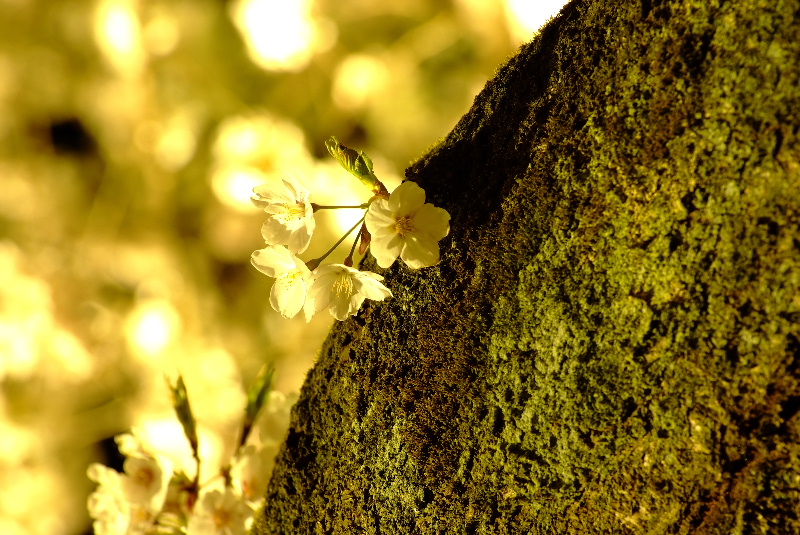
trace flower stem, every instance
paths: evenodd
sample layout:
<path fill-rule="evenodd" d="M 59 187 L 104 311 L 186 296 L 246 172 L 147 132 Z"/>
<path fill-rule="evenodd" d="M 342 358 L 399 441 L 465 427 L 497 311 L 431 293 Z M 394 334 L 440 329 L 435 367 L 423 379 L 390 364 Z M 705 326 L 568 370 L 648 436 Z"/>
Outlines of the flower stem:
<path fill-rule="evenodd" d="M 361 225 L 365 218 L 364 215 L 360 220 L 341 237 L 327 252 L 320 257 L 306 262 L 306 266 L 312 271 L 318 267 L 320 263 L 336 249 L 359 225 Z"/>
<path fill-rule="evenodd" d="M 324 209 L 354 209 L 358 208 L 361 209 L 365 209 L 369 207 L 369 203 L 364 203 L 360 205 L 320 205 L 315 203 L 311 203 L 313 208 L 314 212 Z"/>
<path fill-rule="evenodd" d="M 353 263 L 353 255 L 356 247 L 362 234 L 363 228 L 363 223 L 362 228 L 357 235 L 356 239 L 354 241 L 350 251 L 348 255 L 344 261 L 344 265 L 348 267 L 352 267 Z"/>

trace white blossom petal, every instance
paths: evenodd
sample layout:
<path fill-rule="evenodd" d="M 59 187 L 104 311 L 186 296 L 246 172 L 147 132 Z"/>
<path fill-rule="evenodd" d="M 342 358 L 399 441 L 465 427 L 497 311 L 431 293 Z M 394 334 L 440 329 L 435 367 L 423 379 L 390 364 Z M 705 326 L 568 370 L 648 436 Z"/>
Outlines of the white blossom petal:
<path fill-rule="evenodd" d="M 305 320 L 307 323 L 310 322 L 315 313 L 319 311 L 316 307 L 317 302 L 316 297 L 310 295 L 310 293 L 306 296 L 306 300 L 303 309 Z"/>
<path fill-rule="evenodd" d="M 97 483 L 101 486 L 109 486 L 114 484 L 120 476 L 118 472 L 110 468 L 99 463 L 91 463 L 87 470 L 87 475 L 89 479 Z"/>
<path fill-rule="evenodd" d="M 370 233 L 374 236 L 382 237 L 395 232 L 396 221 L 394 212 L 390 211 L 388 200 L 384 199 L 379 199 L 374 201 L 370 205 L 366 215 L 365 222 Z"/>
<path fill-rule="evenodd" d="M 285 187 L 293 198 L 298 199 L 303 198 L 308 196 L 308 191 L 305 187 L 299 180 L 296 175 L 292 174 L 288 174 L 281 179 Z"/>
<path fill-rule="evenodd" d="M 391 193 L 388 203 L 389 209 L 395 214 L 401 211 L 406 214 L 412 214 L 422 207 L 425 202 L 425 190 L 412 181 L 408 181 L 401 184 Z"/>
<path fill-rule="evenodd" d="M 305 282 L 300 274 L 287 274 L 276 279 L 273 285 L 271 292 L 270 301 L 273 308 L 281 314 L 281 316 L 287 319 L 292 318 L 302 309 L 305 302 L 307 291 L 307 287 Z"/>
<path fill-rule="evenodd" d="M 115 436 L 114 440 L 120 452 L 127 457 L 142 454 L 143 450 L 140 440 L 132 433 L 123 433 Z"/>
<path fill-rule="evenodd" d="M 395 233 L 391 235 L 386 239 L 373 239 L 370 246 L 372 253 L 380 267 L 385 268 L 389 268 L 401 253 L 403 249 L 405 240 Z"/>
<path fill-rule="evenodd" d="M 283 247 L 270 246 L 266 248 L 255 251 L 251 254 L 251 262 L 254 267 L 269 277 L 278 277 L 279 275 L 295 269 L 296 264 L 290 253 Z"/>
<path fill-rule="evenodd" d="M 124 463 L 124 474 L 122 484 L 126 498 L 130 503 L 142 506 L 149 511 L 156 513 L 160 510 L 166 496 L 167 487 L 172 474 L 171 464 L 164 464 L 154 457 L 136 456 L 127 457 Z"/>
<path fill-rule="evenodd" d="M 235 494 L 229 487 L 223 491 L 213 490 L 203 493 L 195 507 L 187 527 L 187 535 L 246 535 L 254 513 L 253 506 Z"/>
<path fill-rule="evenodd" d="M 439 262 L 440 256 L 439 247 L 437 241 L 424 234 L 420 233 L 411 235 L 406 237 L 400 257 L 410 268 L 415 269 L 432 266 Z"/>
<path fill-rule="evenodd" d="M 287 245 L 291 235 L 291 230 L 276 219 L 270 218 L 263 223 L 261 229 L 262 237 L 267 245 Z"/>
<path fill-rule="evenodd" d="M 381 301 L 388 297 L 392 296 L 392 292 L 380 282 L 383 278 L 376 274 L 368 272 L 361 272 L 363 275 L 356 278 L 357 283 L 356 285 L 358 293 L 369 299 L 374 300 Z"/>
<path fill-rule="evenodd" d="M 330 312 L 338 321 L 344 321 L 350 316 L 357 314 L 366 297 L 361 294 L 357 293 L 352 295 L 349 299 L 342 299 L 338 302 L 331 305 Z"/>
<path fill-rule="evenodd" d="M 433 240 L 438 241 L 448 235 L 450 215 L 447 211 L 431 204 L 424 204 L 416 213 L 413 219 L 415 228 L 420 230 L 417 232 L 428 234 Z"/>
<path fill-rule="evenodd" d="M 131 508 L 119 489 L 112 488 L 100 485 L 97 490 L 90 495 L 87 502 L 88 514 L 94 519 L 93 526 L 95 535 L 122 535 L 128 533 L 131 522 Z"/>
<path fill-rule="evenodd" d="M 308 223 L 301 226 L 289 235 L 287 246 L 289 250 L 297 254 L 299 254 L 305 251 L 310 243 L 315 226 L 314 218 L 312 217 Z"/>
<path fill-rule="evenodd" d="M 266 183 L 255 187 L 252 191 L 255 195 L 251 197 L 251 201 L 257 206 L 262 208 L 268 205 L 275 204 L 281 204 L 293 202 L 294 198 L 292 192 L 288 191 L 283 184 L 270 183 Z"/>
<path fill-rule="evenodd" d="M 248 445 L 233 458 L 231 469 L 232 482 L 241 493 L 244 498 L 252 502 L 256 502 L 262 498 L 266 491 L 274 464 L 274 460 L 279 446 L 279 443 L 267 443 L 258 448 L 253 445 Z"/>
<path fill-rule="evenodd" d="M 329 306 L 329 312 L 337 321 L 345 321 L 350 315 L 355 315 L 358 311 L 365 298 L 359 294 L 354 294 L 348 295 L 342 294 L 340 295 L 334 295 Z"/>

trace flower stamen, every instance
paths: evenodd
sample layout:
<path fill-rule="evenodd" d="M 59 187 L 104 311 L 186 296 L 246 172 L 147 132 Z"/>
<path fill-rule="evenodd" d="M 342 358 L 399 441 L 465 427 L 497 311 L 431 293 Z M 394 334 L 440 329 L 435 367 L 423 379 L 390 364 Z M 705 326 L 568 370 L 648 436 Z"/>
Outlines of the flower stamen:
<path fill-rule="evenodd" d="M 337 278 L 332 287 L 332 291 L 334 295 L 338 298 L 346 298 L 350 296 L 353 291 L 353 287 L 352 278 L 346 271 Z"/>
<path fill-rule="evenodd" d="M 301 219 L 305 216 L 306 212 L 306 208 L 305 203 L 299 202 L 292 204 L 284 204 L 284 213 L 287 219 L 293 220 L 297 220 Z"/>
<path fill-rule="evenodd" d="M 223 508 L 216 508 L 212 514 L 212 518 L 215 526 L 217 530 L 221 530 L 223 528 L 227 526 L 231 523 L 231 516 L 230 511 Z"/>
<path fill-rule="evenodd" d="M 404 237 L 411 233 L 415 230 L 413 218 L 409 216 L 404 216 L 396 221 L 395 228 L 396 233 L 402 237 Z"/>
<path fill-rule="evenodd" d="M 144 488 L 148 487 L 155 481 L 156 477 L 154 471 L 150 468 L 143 468 L 138 470 L 133 474 L 131 476 L 134 481 L 139 485 Z"/>

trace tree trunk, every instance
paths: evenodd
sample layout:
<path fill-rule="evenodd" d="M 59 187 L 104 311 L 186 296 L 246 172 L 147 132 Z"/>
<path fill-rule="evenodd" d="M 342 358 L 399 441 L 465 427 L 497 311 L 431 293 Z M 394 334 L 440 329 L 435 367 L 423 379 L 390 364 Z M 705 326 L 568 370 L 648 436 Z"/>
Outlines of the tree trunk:
<path fill-rule="evenodd" d="M 800 0 L 575 0 L 502 68 L 449 135 L 406 172 L 427 191 L 429 201 L 451 212 L 451 234 L 443 241 L 440 265 L 414 272 L 398 262 L 383 273 L 395 297 L 382 303 L 367 302 L 358 316 L 334 326 L 294 408 L 290 433 L 278 460 L 255 534 L 544 534 L 629 533 L 800 534 L 800 527 L 800 171 Z M 380 271 L 368 260 L 362 268 Z"/>

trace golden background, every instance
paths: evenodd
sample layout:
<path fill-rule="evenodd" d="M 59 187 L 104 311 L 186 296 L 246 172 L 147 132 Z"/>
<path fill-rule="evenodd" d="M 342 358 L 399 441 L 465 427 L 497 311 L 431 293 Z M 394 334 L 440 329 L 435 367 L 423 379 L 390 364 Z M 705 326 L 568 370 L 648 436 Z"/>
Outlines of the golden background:
<path fill-rule="evenodd" d="M 85 476 L 89 462 L 117 463 L 111 437 L 136 426 L 154 447 L 181 459 L 190 452 L 171 409 L 164 377 L 183 373 L 200 426 L 202 453 L 209 467 L 231 451 L 244 405 L 244 389 L 264 362 L 276 363 L 276 389 L 288 393 L 298 390 L 333 319 L 322 313 L 308 324 L 301 318 L 284 320 L 268 306 L 271 280 L 249 266 L 250 252 L 263 246 L 259 231 L 263 216 L 249 202 L 250 188 L 279 173 L 294 172 L 310 185 L 314 202 L 362 203 L 369 194 L 325 152 L 324 141 L 331 136 L 372 156 L 378 176 L 391 188 L 400 182 L 404 168 L 450 130 L 497 67 L 564 3 L 517 0 L 237 0 L 57 0 L 0 0 L 0 487 L 0 534 L 51 535 L 91 532 L 85 504 L 93 485 Z M 317 235 L 303 258 L 319 256 L 360 214 L 320 213 Z M 328 260 L 342 262 L 345 252 Z"/>

